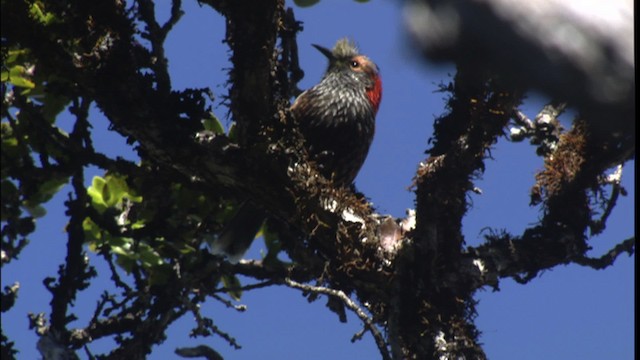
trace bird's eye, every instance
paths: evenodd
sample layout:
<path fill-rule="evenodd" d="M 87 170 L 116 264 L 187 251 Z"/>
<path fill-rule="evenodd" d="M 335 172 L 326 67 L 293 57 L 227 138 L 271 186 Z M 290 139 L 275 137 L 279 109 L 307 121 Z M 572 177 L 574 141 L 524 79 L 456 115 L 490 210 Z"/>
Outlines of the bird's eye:
<path fill-rule="evenodd" d="M 353 68 L 358 68 L 360 65 L 358 61 L 353 60 L 352 62 L 351 60 L 350 66 Z"/>

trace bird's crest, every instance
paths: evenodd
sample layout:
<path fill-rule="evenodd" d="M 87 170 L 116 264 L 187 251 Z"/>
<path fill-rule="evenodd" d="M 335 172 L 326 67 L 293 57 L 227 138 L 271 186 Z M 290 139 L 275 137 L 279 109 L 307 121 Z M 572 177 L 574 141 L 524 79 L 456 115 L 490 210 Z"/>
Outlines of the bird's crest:
<path fill-rule="evenodd" d="M 343 38 L 338 40 L 332 50 L 332 52 L 335 58 L 350 58 L 359 54 L 358 48 L 354 41 L 348 38 Z"/>

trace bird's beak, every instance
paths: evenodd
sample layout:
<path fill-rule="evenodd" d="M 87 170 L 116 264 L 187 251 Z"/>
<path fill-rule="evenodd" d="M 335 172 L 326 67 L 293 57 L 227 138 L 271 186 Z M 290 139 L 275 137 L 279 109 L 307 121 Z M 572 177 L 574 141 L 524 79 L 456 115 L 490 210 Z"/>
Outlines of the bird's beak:
<path fill-rule="evenodd" d="M 328 49 L 318 45 L 314 44 L 311 45 L 314 47 L 324 55 L 330 60 L 334 60 L 334 57 L 332 51 Z"/>

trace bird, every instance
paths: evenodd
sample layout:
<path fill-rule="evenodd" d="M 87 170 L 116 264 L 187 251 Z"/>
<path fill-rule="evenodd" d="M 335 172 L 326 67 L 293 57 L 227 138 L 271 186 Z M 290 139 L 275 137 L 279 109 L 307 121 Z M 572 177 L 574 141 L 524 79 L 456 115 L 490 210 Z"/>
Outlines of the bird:
<path fill-rule="evenodd" d="M 366 158 L 375 133 L 375 120 L 382 98 L 382 83 L 379 68 L 369 57 L 360 53 L 355 43 L 347 37 L 337 41 L 334 47 L 330 50 L 319 45 L 311 44 L 328 59 L 328 66 L 320 82 L 299 95 L 290 108 L 291 113 L 298 125 L 310 158 L 318 165 L 319 171 L 323 176 L 333 181 L 336 186 L 347 187 L 351 186 Z M 264 211 L 246 200 L 236 213 L 210 245 L 211 253 L 226 256 L 228 261 L 234 263 L 240 260 L 253 241 L 267 215 Z"/>

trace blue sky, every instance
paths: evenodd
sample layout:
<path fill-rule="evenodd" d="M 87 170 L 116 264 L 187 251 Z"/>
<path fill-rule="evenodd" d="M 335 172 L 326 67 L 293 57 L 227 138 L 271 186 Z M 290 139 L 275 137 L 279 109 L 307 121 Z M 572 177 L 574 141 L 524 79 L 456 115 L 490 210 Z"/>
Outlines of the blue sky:
<path fill-rule="evenodd" d="M 358 188 L 370 198 L 380 212 L 400 216 L 413 205 L 414 197 L 408 188 L 418 163 L 425 158 L 426 141 L 431 136 L 433 119 L 444 112 L 443 94 L 435 92 L 438 83 L 449 81 L 454 66 L 425 64 L 419 61 L 406 40 L 402 23 L 402 12 L 396 2 L 373 1 L 365 4 L 324 0 L 314 7 L 296 10 L 296 17 L 304 23 L 304 31 L 298 37 L 301 64 L 306 74 L 300 86 L 307 89 L 319 80 L 326 66 L 326 59 L 311 46 L 312 42 L 330 48 L 340 37 L 351 36 L 380 67 L 384 86 L 383 100 L 378 114 L 376 134 L 369 156 L 356 182 Z M 634 359 L 634 258 L 623 254 L 612 268 L 597 271 L 573 265 L 561 266 L 546 272 L 524 287 L 506 279 L 501 284 L 501 291 L 482 290 L 476 295 L 479 301 L 477 325 L 483 332 L 481 339 L 489 359 L 622 359 Z M 241 302 L 249 307 L 246 313 L 237 313 L 212 300 L 203 305 L 203 312 L 211 316 L 220 328 L 235 337 L 244 349 L 235 351 L 219 338 L 189 339 L 187 334 L 194 322 L 186 317 L 170 328 L 167 341 L 155 350 L 149 359 L 175 359 L 174 347 L 207 343 L 229 359 L 374 359 L 380 356 L 369 334 L 361 341 L 351 344 L 351 336 L 362 328 L 357 318 L 350 316 L 346 325 L 324 307 L 325 298 L 309 304 L 296 289 L 269 288 L 246 293 Z M 535 173 L 543 164 L 528 143 L 508 143 L 503 139 L 497 144 L 482 180 L 475 182 L 484 194 L 470 196 L 472 207 L 463 225 L 467 244 L 474 245 L 482 242 L 481 231 L 484 227 L 503 228 L 517 234 L 539 218 L 539 209 L 529 207 L 528 195 Z M 2 317 L 3 329 L 20 350 L 19 359 L 37 359 L 36 337 L 28 328 L 27 312 L 49 312 L 50 295 L 41 283 L 43 279 L 56 273 L 58 265 L 64 261 L 66 241 L 63 203 L 67 196 L 66 188 L 50 202 L 47 217 L 38 220 L 37 229 L 19 261 L 6 265 L 2 272 L 3 287 L 19 280 L 21 288 L 16 306 Z M 225 32 L 223 19 L 211 9 L 198 7 L 195 1 L 185 1 L 186 14 L 166 41 L 173 86 L 177 89 L 210 87 L 217 96 L 227 93 L 224 87 L 228 52 L 222 41 Z M 592 240 L 592 256 L 598 256 L 622 240 L 634 235 L 634 161 L 624 167 L 623 182 L 630 195 L 620 199 L 604 234 Z M 97 111 L 92 111 L 96 148 L 109 154 L 135 158 L 118 134 L 107 131 L 107 123 Z M 94 309 L 99 293 L 111 287 L 106 282 L 97 282 L 79 296 L 75 310 L 82 320 L 76 326 L 83 326 Z M 535 93 L 522 109 L 532 118 L 543 102 Z M 264 245 L 257 240 L 247 256 L 259 258 Z M 95 352 L 110 348 L 108 340 L 89 345 Z M 92 263 L 100 271 L 106 269 L 99 259 L 91 255 Z M 227 109 L 219 105 L 214 111 L 223 119 Z M 61 127 L 70 127 L 70 119 L 60 119 Z M 87 184 L 97 171 L 88 169 Z M 165 17 L 169 10 L 159 6 L 159 12 Z"/>

